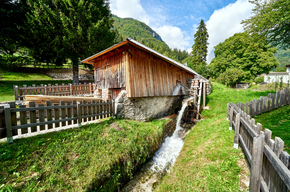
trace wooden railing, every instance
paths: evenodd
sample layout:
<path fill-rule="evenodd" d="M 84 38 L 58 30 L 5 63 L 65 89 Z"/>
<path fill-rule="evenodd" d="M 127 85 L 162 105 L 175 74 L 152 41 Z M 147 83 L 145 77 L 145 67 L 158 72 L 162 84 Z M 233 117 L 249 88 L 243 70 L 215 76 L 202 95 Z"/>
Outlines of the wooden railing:
<path fill-rule="evenodd" d="M 286 87 L 285 89 L 280 91 L 276 91 L 276 94 L 272 93 L 269 93 L 267 97 L 265 97 L 261 96 L 260 99 L 254 99 L 250 102 L 248 102 L 241 104 L 241 102 L 240 102 L 237 104 L 239 108 L 241 108 L 246 113 L 252 117 L 256 116 L 254 115 L 259 115 L 265 112 L 267 112 L 278 108 L 290 104 L 290 88 Z M 227 109 L 229 112 L 229 103 Z M 227 117 L 228 119 L 229 115 L 229 113 Z"/>
<path fill-rule="evenodd" d="M 105 101 L 107 102 L 92 101 L 90 102 L 83 101 L 81 104 L 74 100 L 72 103 L 66 103 L 62 101 L 58 104 L 54 104 L 52 107 L 51 101 L 47 101 L 46 105 L 40 104 L 36 107 L 34 102 L 29 102 L 29 107 L 26 107 L 26 105 L 21 105 L 17 109 L 14 101 L 8 104 L 0 107 L 0 139 L 7 138 L 7 143 L 12 143 L 14 138 L 18 138 L 30 136 L 47 132 L 57 131 L 61 129 L 68 128 L 79 127 L 83 124 L 93 122 L 104 118 L 109 117 L 114 115 L 114 102 Z"/>
<path fill-rule="evenodd" d="M 84 83 L 85 84 L 72 84 L 64 85 L 66 84 L 58 85 L 59 84 L 51 85 L 52 84 L 45 85 L 41 84 L 40 86 L 36 86 L 34 83 L 32 86 L 23 85 L 23 87 L 19 87 L 16 85 L 14 85 L 14 89 L 15 101 L 22 100 L 25 98 L 25 95 L 44 95 L 65 96 L 81 95 L 88 94 L 93 94 L 95 85 L 94 83 L 90 83 L 88 84 Z"/>
<path fill-rule="evenodd" d="M 239 143 L 249 164 L 251 173 L 250 178 L 250 191 L 261 191 L 265 192 L 270 191 L 290 191 L 290 157 L 287 152 L 283 151 L 284 145 L 284 141 L 278 137 L 275 137 L 275 141 L 271 139 L 272 133 L 269 129 L 262 130 L 262 125 L 258 122 L 255 126 L 255 121 L 248 113 L 252 115 L 260 114 L 269 110 L 288 103 L 289 94 L 289 90 L 287 89 L 277 94 L 272 94 L 269 98 L 266 103 L 263 97 L 259 100 L 255 100 L 252 102 L 244 104 L 228 104 L 227 116 L 230 120 L 229 127 L 231 131 L 233 127 L 235 131 L 234 142 L 234 147 L 238 148 Z M 268 102 L 273 101 L 275 102 Z"/>

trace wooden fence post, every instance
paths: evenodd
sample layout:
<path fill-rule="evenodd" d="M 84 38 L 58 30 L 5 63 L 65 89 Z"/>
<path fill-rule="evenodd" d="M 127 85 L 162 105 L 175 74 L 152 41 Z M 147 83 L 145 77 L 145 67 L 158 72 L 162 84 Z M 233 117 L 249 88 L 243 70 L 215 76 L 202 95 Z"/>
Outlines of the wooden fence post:
<path fill-rule="evenodd" d="M 112 111 L 112 116 L 115 116 L 116 112 L 115 114 L 115 102 L 112 98 L 112 109 L 111 107 Z"/>
<path fill-rule="evenodd" d="M 268 96 L 268 104 L 267 111 L 270 111 L 271 109 L 271 93 L 269 93 Z"/>
<path fill-rule="evenodd" d="M 17 126 L 17 121 L 16 112 L 10 112 L 11 120 L 11 126 Z M 16 107 L 16 106 L 15 102 L 8 102 L 9 106 L 10 104 L 10 109 L 15 109 Z M 16 129 L 14 130 L 12 130 L 12 134 L 13 136 L 18 135 L 18 130 Z"/>
<path fill-rule="evenodd" d="M 239 112 L 236 117 L 235 131 L 234 140 L 234 148 L 238 149 L 239 138 L 239 134 L 240 122 L 240 116 L 241 116 Z"/>
<path fill-rule="evenodd" d="M 256 102 L 255 98 L 254 100 L 253 98 L 252 105 L 252 113 L 251 117 L 254 117 L 256 114 L 255 108 Z"/>
<path fill-rule="evenodd" d="M 78 116 L 78 128 L 81 128 L 82 118 L 82 108 L 80 102 L 77 102 L 77 106 Z"/>
<path fill-rule="evenodd" d="M 226 119 L 229 120 L 229 103 L 227 103 L 227 114 Z"/>
<path fill-rule="evenodd" d="M 253 192 L 257 192 L 260 191 L 261 178 L 262 166 L 263 155 L 264 145 L 264 135 L 259 135 L 261 136 L 255 137 L 253 139 L 252 160 L 251 164 L 250 177 L 250 182 L 249 191 Z"/>
<path fill-rule="evenodd" d="M 284 97 L 283 101 L 284 105 L 287 105 L 288 89 L 288 88 L 287 86 L 284 90 Z"/>
<path fill-rule="evenodd" d="M 262 125 L 259 123 L 257 123 L 257 127 L 256 132 L 259 136 L 260 135 L 262 130 Z"/>
<path fill-rule="evenodd" d="M 277 91 L 276 92 L 276 97 L 275 108 L 277 109 L 279 106 L 279 102 L 278 102 L 280 94 L 279 96 L 279 93 L 281 92 Z"/>
<path fill-rule="evenodd" d="M 259 114 L 262 114 L 263 112 L 263 96 L 261 96 L 260 99 L 260 109 L 259 112 L 260 110 Z"/>
<path fill-rule="evenodd" d="M 245 113 L 248 114 L 249 114 L 248 107 L 249 104 L 247 100 L 245 110 L 246 110 Z"/>
<path fill-rule="evenodd" d="M 273 152 L 276 154 L 279 159 L 282 151 L 283 151 L 284 147 L 284 141 L 279 137 L 275 137 L 275 143 Z"/>
<path fill-rule="evenodd" d="M 252 101 L 250 101 L 249 106 L 249 111 L 248 115 L 250 115 L 252 117 L 253 112 L 252 107 Z"/>
<path fill-rule="evenodd" d="M 284 98 L 284 91 L 281 90 L 280 93 L 280 102 L 279 107 L 280 107 L 284 106 L 284 102 L 283 104 Z"/>
<path fill-rule="evenodd" d="M 89 89 L 90 93 L 88 94 L 92 94 L 92 86 L 90 82 L 89 85 Z"/>
<path fill-rule="evenodd" d="M 69 84 L 70 96 L 74 95 L 73 94 L 73 89 L 72 84 Z"/>
<path fill-rule="evenodd" d="M 10 105 L 4 105 L 5 115 L 6 130 L 7 134 L 7 143 L 11 143 L 13 142 L 12 127 L 11 120 Z"/>
<path fill-rule="evenodd" d="M 264 131 L 265 137 L 265 142 L 268 146 L 269 144 L 269 142 L 271 138 L 272 133 L 269 129 L 265 129 Z"/>
<path fill-rule="evenodd" d="M 18 90 L 18 86 L 16 85 L 14 85 L 14 89 L 15 101 L 18 101 L 19 99 Z"/>
<path fill-rule="evenodd" d="M 288 94 L 288 97 L 287 104 L 290 104 L 290 89 L 287 90 Z"/>
<path fill-rule="evenodd" d="M 257 99 L 256 102 L 256 115 L 259 115 L 260 114 L 260 110 L 259 106 L 260 104 L 260 100 Z"/>
<path fill-rule="evenodd" d="M 233 121 L 232 123 L 233 119 L 233 106 L 231 106 L 230 111 L 230 117 L 229 128 L 230 132 L 232 129 L 232 125 Z"/>
<path fill-rule="evenodd" d="M 276 94 L 271 94 L 272 100 L 271 109 L 269 110 L 273 110 L 275 107 L 275 100 Z"/>

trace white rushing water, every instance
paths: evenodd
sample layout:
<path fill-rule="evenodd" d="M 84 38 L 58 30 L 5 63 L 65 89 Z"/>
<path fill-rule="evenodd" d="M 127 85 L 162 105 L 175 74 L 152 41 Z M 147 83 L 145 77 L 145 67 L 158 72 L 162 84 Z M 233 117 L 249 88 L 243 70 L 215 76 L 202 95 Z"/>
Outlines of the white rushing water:
<path fill-rule="evenodd" d="M 184 111 L 187 106 L 187 100 L 183 105 L 178 115 L 177 119 L 176 128 L 172 136 L 171 137 L 167 137 L 161 147 L 154 155 L 153 160 L 153 164 L 151 168 L 153 170 L 160 170 L 169 169 L 169 166 L 173 166 L 184 144 L 184 141 L 179 137 L 178 132 L 182 129 L 184 129 L 180 126 L 180 122 L 183 115 Z"/>
<path fill-rule="evenodd" d="M 183 129 L 180 125 L 181 119 L 183 115 L 184 111 L 187 106 L 187 100 L 183 105 L 178 115 L 177 119 L 176 128 L 174 132 L 171 137 L 167 137 L 158 151 L 154 155 L 152 160 L 145 165 L 123 189 L 122 191 L 138 191 L 150 192 L 153 190 L 154 184 L 164 176 L 170 169 L 174 164 L 184 144 L 184 142 L 179 136 L 178 132 Z"/>

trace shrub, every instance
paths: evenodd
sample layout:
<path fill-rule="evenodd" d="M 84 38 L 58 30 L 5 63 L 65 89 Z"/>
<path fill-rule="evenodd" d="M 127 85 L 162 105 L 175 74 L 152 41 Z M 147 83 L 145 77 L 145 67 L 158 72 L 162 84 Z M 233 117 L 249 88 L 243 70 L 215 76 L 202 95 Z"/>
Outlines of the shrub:
<path fill-rule="evenodd" d="M 230 69 L 226 69 L 226 71 L 220 74 L 218 78 L 217 77 L 217 81 L 227 86 L 229 85 L 229 86 L 233 87 L 234 84 L 239 81 L 243 78 L 244 74 L 243 70 L 236 68 L 228 68 Z"/>
<path fill-rule="evenodd" d="M 254 82 L 257 84 L 264 82 L 264 76 L 260 76 L 260 77 L 255 78 Z"/>

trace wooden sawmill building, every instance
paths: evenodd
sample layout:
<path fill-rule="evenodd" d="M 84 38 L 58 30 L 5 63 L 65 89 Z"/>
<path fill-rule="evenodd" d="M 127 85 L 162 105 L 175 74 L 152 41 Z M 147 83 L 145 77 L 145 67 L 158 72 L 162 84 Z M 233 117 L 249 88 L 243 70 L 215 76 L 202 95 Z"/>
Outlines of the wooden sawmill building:
<path fill-rule="evenodd" d="M 111 98 L 115 100 L 122 90 L 126 90 L 126 97 L 130 99 L 134 99 L 134 103 L 139 98 L 148 98 L 180 96 L 185 95 L 185 91 L 178 91 L 178 95 L 174 89 L 181 83 L 187 87 L 187 80 L 193 79 L 197 76 L 202 77 L 190 68 L 159 53 L 136 41 L 128 37 L 127 39 L 103 51 L 82 60 L 82 63 L 90 64 L 94 66 L 94 76 L 96 85 L 95 92 L 98 96 L 105 100 Z M 165 101 L 161 99 L 159 101 L 164 103 Z M 167 105 L 170 104 L 167 99 Z"/>
<path fill-rule="evenodd" d="M 82 63 L 90 64 L 94 66 L 94 72 L 96 88 L 101 90 L 108 89 L 113 90 L 115 97 L 122 89 L 126 90 L 130 98 L 142 97 L 165 96 L 171 96 L 175 87 L 179 83 L 186 85 L 186 79 L 192 79 L 198 74 L 190 68 L 163 55 L 130 38 L 129 38 L 124 41 L 90 57 L 83 60 Z"/>

